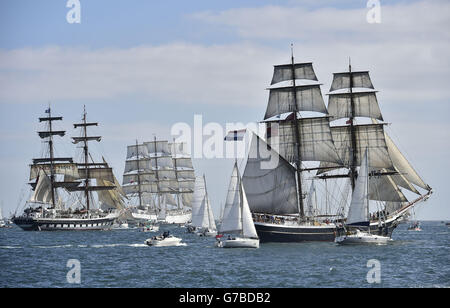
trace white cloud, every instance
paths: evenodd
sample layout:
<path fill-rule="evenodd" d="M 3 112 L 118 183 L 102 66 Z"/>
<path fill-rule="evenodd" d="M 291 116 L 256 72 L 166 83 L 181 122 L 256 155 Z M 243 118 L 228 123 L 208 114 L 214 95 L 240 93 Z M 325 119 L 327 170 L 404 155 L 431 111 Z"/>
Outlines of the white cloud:
<path fill-rule="evenodd" d="M 138 97 L 144 101 L 156 101 L 160 102 L 175 101 L 182 103 L 229 104 L 258 104 L 264 96 L 263 88 L 270 74 L 273 51 L 248 44 L 213 46 L 206 46 L 183 43 L 175 43 L 161 46 L 145 46 L 122 49 L 98 49 L 50 47 L 0 51 L 0 102 L 32 102 L 91 99 L 98 100 L 126 97 Z"/>

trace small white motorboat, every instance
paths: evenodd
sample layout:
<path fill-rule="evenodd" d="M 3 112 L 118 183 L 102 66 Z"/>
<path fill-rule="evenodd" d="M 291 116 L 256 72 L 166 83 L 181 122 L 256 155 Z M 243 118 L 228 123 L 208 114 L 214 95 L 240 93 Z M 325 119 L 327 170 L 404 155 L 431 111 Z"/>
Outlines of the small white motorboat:
<path fill-rule="evenodd" d="M 159 230 L 159 226 L 157 225 L 147 225 L 142 228 L 142 232 L 158 232 Z"/>
<path fill-rule="evenodd" d="M 161 247 L 170 246 L 176 246 L 180 244 L 182 240 L 181 238 L 175 237 L 171 235 L 167 232 L 164 232 L 162 235 L 156 236 L 148 239 L 144 242 L 149 246 Z"/>
<path fill-rule="evenodd" d="M 197 233 L 199 236 L 208 237 L 215 237 L 217 235 L 217 231 L 216 230 L 206 229 L 202 231 Z"/>
<path fill-rule="evenodd" d="M 216 247 L 227 248 L 259 248 L 259 239 L 250 238 L 234 237 L 233 238 L 223 239 L 219 238 L 215 238 L 217 239 L 216 243 Z"/>
<path fill-rule="evenodd" d="M 358 229 L 356 229 L 356 232 L 336 237 L 335 242 L 339 244 L 386 244 L 393 240 L 389 237 L 383 236 L 373 234 L 366 232 L 361 231 Z"/>

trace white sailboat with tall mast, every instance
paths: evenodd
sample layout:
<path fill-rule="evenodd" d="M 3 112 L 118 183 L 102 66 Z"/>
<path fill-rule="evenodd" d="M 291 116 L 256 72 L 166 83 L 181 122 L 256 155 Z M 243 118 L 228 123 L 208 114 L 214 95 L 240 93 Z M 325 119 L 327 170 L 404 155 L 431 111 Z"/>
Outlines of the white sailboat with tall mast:
<path fill-rule="evenodd" d="M 219 232 L 222 237 L 216 237 L 217 239 L 216 246 L 226 248 L 259 248 L 259 240 L 253 221 L 249 206 L 247 200 L 244 187 L 241 179 L 236 160 L 230 180 L 225 206 L 223 220 Z M 230 234 L 226 239 L 224 236 L 225 234 Z"/>
<path fill-rule="evenodd" d="M 93 160 L 89 148 L 89 141 L 95 141 L 100 142 L 101 136 L 88 136 L 86 128 L 99 125 L 96 123 L 87 121 L 87 112 L 83 111 L 82 123 L 74 124 L 74 128 L 81 128 L 81 134 L 77 137 L 72 137 L 73 143 L 82 145 L 82 161 L 76 164 L 72 157 L 56 157 L 54 153 L 54 145 L 53 140 L 54 136 L 64 137 L 65 131 L 53 129 L 53 121 L 61 121 L 63 117 L 55 117 L 51 115 L 50 107 L 46 110 L 47 116 L 39 118 L 39 122 L 46 122 L 46 130 L 38 132 L 39 136 L 48 146 L 46 150 L 48 157 L 36 158 L 30 166 L 30 184 L 32 188 L 31 198 L 26 202 L 26 207 L 22 215 L 13 217 L 13 222 L 26 231 L 86 230 L 99 230 L 110 229 L 118 215 L 117 209 L 123 208 L 123 200 L 119 185 L 111 169 L 105 161 L 98 163 Z M 92 193 L 96 192 L 96 198 Z"/>
<path fill-rule="evenodd" d="M 217 230 L 214 217 L 211 206 L 211 202 L 207 192 L 205 175 L 202 177 L 197 177 L 196 182 L 193 199 L 192 206 L 192 221 L 189 226 L 191 230 L 195 230 L 197 234 L 205 236 L 214 236 L 217 234 Z"/>
<path fill-rule="evenodd" d="M 392 240 L 389 236 L 376 235 L 371 233 L 370 226 L 369 197 L 370 191 L 369 187 L 370 183 L 369 178 L 369 151 L 366 149 L 355 185 L 346 221 L 344 228 L 347 233 L 336 238 L 335 242 L 339 244 L 385 244 Z"/>

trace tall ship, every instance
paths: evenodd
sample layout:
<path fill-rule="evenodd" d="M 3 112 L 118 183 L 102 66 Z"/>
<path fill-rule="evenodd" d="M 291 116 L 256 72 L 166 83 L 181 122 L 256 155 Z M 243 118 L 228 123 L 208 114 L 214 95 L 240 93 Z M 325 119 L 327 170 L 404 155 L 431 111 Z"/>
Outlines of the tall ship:
<path fill-rule="evenodd" d="M 195 182 L 195 174 L 191 158 L 186 152 L 184 143 L 170 143 L 166 140 L 158 140 L 156 138 L 152 141 L 140 143 L 136 140 L 136 144 L 128 146 L 122 185 L 123 191 L 129 199 L 129 208 L 134 219 L 156 221 L 169 224 L 185 224 L 191 220 L 192 215 L 191 206 Z"/>
<path fill-rule="evenodd" d="M 352 71 L 350 64 L 347 72 L 335 73 L 329 94 L 328 107 L 326 107 L 312 63 L 295 63 L 292 54 L 291 63 L 275 66 L 269 93 L 269 100 L 263 121 L 266 125 L 266 136 L 262 137 L 252 133 L 243 176 L 243 182 L 257 232 L 261 242 L 333 241 L 342 230 L 362 159 L 365 148 L 370 152 L 370 186 L 369 197 L 373 210 L 370 223 L 371 233 L 390 236 L 395 228 L 414 205 L 428 198 L 432 192 L 431 187 L 424 182 L 384 130 L 386 123 L 378 123 L 383 119 L 368 71 Z M 407 199 L 402 188 L 416 195 L 411 202 Z"/>
<path fill-rule="evenodd" d="M 77 162 L 71 157 L 60 157 L 55 155 L 54 137 L 65 137 L 65 131 L 54 129 L 54 122 L 64 120 L 59 116 L 52 116 L 50 107 L 45 111 L 47 116 L 39 118 L 39 122 L 45 123 L 45 130 L 37 132 L 45 145 L 42 157 L 33 159 L 30 168 L 30 176 L 31 196 L 25 204 L 24 212 L 19 216 L 14 215 L 13 222 L 24 230 L 29 231 L 89 230 L 99 230 L 110 229 L 118 214 L 117 209 L 123 208 L 123 195 L 119 184 L 107 162 L 94 162 L 89 147 L 89 141 L 101 142 L 101 136 L 89 136 L 87 132 L 88 128 L 99 124 L 87 121 L 87 114 L 84 109 L 81 123 L 74 124 L 75 129 L 80 129 L 80 135 L 72 138 L 74 144 L 82 146 L 81 162 Z"/>

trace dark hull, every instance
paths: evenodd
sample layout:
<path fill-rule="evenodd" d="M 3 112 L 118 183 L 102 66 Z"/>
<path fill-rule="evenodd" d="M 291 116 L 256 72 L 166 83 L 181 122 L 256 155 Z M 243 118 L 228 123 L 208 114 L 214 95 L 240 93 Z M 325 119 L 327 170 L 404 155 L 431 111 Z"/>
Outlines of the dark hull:
<path fill-rule="evenodd" d="M 260 223 L 256 222 L 255 225 L 256 230 L 261 243 L 274 242 L 295 242 L 318 241 L 334 241 L 336 234 L 335 235 L 336 229 L 335 225 L 328 227 L 316 227 L 300 226 L 296 227 L 271 224 L 264 223 Z"/>
<path fill-rule="evenodd" d="M 100 230 L 104 230 L 111 229 L 115 218 L 105 218 L 81 219 L 45 218 L 17 217 L 13 218 L 13 222 L 22 229 L 26 231 L 79 231 Z"/>
<path fill-rule="evenodd" d="M 346 233 L 342 227 L 337 227 L 332 224 L 329 227 L 325 226 L 320 227 L 308 226 L 300 226 L 296 227 L 279 224 L 275 224 L 255 222 L 255 227 L 261 243 L 276 242 L 307 242 L 312 241 L 333 242 L 337 236 Z M 398 225 L 400 221 L 394 220 L 387 221 L 383 228 L 379 228 L 377 223 L 373 223 L 370 225 L 372 234 L 381 235 L 390 237 L 395 229 Z"/>

